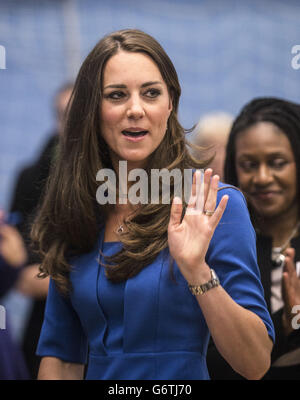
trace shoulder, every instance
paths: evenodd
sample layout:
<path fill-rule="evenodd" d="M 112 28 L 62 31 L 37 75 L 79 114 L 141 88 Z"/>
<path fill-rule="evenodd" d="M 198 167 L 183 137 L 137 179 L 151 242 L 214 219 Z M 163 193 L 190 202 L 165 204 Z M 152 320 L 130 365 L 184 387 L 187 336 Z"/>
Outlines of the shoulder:
<path fill-rule="evenodd" d="M 239 205 L 243 208 L 247 208 L 247 203 L 243 194 L 241 190 L 238 188 L 232 185 L 227 184 L 220 182 L 219 184 L 217 198 L 217 203 L 220 203 L 219 202 L 224 195 L 228 195 L 229 198 L 227 207 L 232 208 L 230 207 L 235 206 Z"/>
<path fill-rule="evenodd" d="M 229 248 L 235 248 L 236 253 L 242 252 L 248 255 L 249 251 L 254 254 L 256 250 L 256 235 L 253 227 L 245 198 L 242 192 L 237 188 L 231 185 L 220 183 L 218 192 L 217 203 L 217 207 L 219 202 L 224 195 L 228 195 L 228 201 L 222 217 L 215 230 L 210 246 L 212 254 L 221 249 L 231 255 L 231 251 L 227 252 Z"/>
<path fill-rule="evenodd" d="M 238 188 L 232 185 L 221 182 L 219 182 L 218 191 L 218 196 L 220 193 L 222 197 L 225 194 L 234 194 L 235 197 L 237 195 L 241 195 L 243 199 L 244 197 L 242 191 Z"/>
<path fill-rule="evenodd" d="M 233 225 L 243 230 L 254 231 L 252 225 L 250 216 L 246 200 L 243 194 L 240 189 L 234 186 L 225 184 L 220 182 L 217 197 L 217 206 L 221 199 L 224 195 L 228 195 L 228 200 L 226 208 L 222 217 L 219 225 L 228 227 L 228 229 L 232 229 Z"/>

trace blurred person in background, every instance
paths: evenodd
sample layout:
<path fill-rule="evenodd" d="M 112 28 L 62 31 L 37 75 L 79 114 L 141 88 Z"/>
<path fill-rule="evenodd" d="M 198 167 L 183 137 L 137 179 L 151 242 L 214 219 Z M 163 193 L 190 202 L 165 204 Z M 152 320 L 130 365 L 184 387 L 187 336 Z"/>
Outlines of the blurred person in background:
<path fill-rule="evenodd" d="M 23 341 L 23 349 L 25 357 L 32 379 L 36 379 L 39 362 L 39 360 L 35 353 L 36 347 L 42 323 L 44 313 L 45 301 L 47 295 L 49 280 L 47 279 L 43 280 L 36 278 L 39 271 L 39 259 L 30 246 L 29 231 L 45 186 L 50 170 L 51 164 L 56 155 L 56 151 L 59 138 L 63 131 L 66 110 L 73 88 L 73 83 L 67 83 L 59 88 L 54 98 L 54 108 L 56 123 L 55 131 L 51 135 L 36 162 L 28 166 L 21 171 L 16 182 L 11 205 L 10 211 L 19 213 L 22 222 L 17 226 L 26 244 L 27 250 L 29 255 L 26 267 L 22 269 L 15 287 L 19 292 L 28 297 L 33 299 L 33 306 L 28 319 L 26 323 Z"/>
<path fill-rule="evenodd" d="M 214 174 L 220 175 L 220 180 L 223 181 L 224 173 L 224 166 L 226 145 L 233 120 L 233 117 L 228 113 L 219 111 L 206 114 L 201 118 L 193 131 L 190 135 L 188 141 L 197 146 L 203 147 L 203 152 L 197 149 L 191 148 L 190 153 L 196 157 L 201 157 L 201 153 L 205 153 L 205 157 L 208 158 L 213 157 L 212 161 L 208 164 L 207 168 L 212 168 Z"/>
<path fill-rule="evenodd" d="M 9 315 L 6 315 L 5 310 L 1 304 L 2 299 L 15 283 L 22 268 L 27 260 L 27 254 L 23 240 L 16 228 L 6 223 L 4 213 L 1 209 L 0 211 L 0 308 L 0 380 L 5 380 L 28 379 L 28 373 L 24 359 L 21 350 L 15 342 L 11 334 L 11 330 L 9 324 Z"/>
<path fill-rule="evenodd" d="M 251 219 L 257 234 L 257 255 L 265 297 L 275 327 L 276 339 L 272 354 L 272 366 L 263 379 L 300 379 L 300 329 L 299 331 L 300 316 L 294 306 L 300 305 L 300 281 L 299 277 L 300 257 L 299 215 L 300 163 L 300 106 L 284 100 L 275 98 L 256 98 L 243 108 L 233 124 L 228 141 L 225 166 L 225 182 L 239 187 L 247 198 Z M 213 379 L 239 378 L 218 354 L 215 349 L 210 348 L 208 359 L 208 366 Z"/>

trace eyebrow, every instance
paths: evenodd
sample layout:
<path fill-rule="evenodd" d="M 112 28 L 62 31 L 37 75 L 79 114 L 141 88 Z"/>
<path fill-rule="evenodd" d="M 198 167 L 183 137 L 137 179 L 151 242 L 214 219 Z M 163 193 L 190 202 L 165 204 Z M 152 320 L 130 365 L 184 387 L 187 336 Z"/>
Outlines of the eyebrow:
<path fill-rule="evenodd" d="M 285 154 L 279 151 L 274 151 L 276 152 L 271 152 L 268 154 L 265 155 L 268 157 L 273 157 L 271 158 L 278 157 L 285 158 L 289 157 Z M 236 158 L 240 159 L 247 158 L 253 159 L 257 158 L 257 154 L 242 153 Z"/>
<path fill-rule="evenodd" d="M 142 88 L 157 84 L 163 85 L 162 84 L 162 82 L 158 81 L 148 81 L 150 82 L 146 82 L 141 85 Z M 114 88 L 127 88 L 127 86 L 123 84 L 117 84 L 119 83 L 115 84 L 108 85 L 103 89 Z"/>

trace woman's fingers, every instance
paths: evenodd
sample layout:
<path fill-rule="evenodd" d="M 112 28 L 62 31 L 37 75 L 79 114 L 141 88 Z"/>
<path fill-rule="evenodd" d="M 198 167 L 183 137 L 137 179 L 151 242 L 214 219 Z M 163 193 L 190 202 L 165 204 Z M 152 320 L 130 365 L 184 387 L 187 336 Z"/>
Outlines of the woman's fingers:
<path fill-rule="evenodd" d="M 196 200 L 197 184 L 199 181 L 198 175 L 199 177 L 198 169 L 193 175 L 192 182 L 191 191 L 189 199 L 187 209 L 195 208 L 196 204 Z"/>
<path fill-rule="evenodd" d="M 182 207 L 182 202 L 180 198 L 178 197 L 174 197 L 171 208 L 170 215 L 169 228 L 176 228 L 181 223 Z"/>
<path fill-rule="evenodd" d="M 202 214 L 204 207 L 209 191 L 212 172 L 210 168 L 204 171 L 202 170 L 198 170 L 193 174 L 193 178 L 190 196 L 187 209 L 187 214 Z"/>
<path fill-rule="evenodd" d="M 204 195 L 205 193 L 204 200 L 204 204 L 206 203 L 209 191 L 211 180 L 212 175 L 213 171 L 211 168 L 209 168 L 205 170 L 204 175 Z"/>
<path fill-rule="evenodd" d="M 211 178 L 209 187 L 208 188 L 207 198 L 205 203 L 204 210 L 210 213 L 214 212 L 215 210 L 217 198 L 218 186 L 219 181 L 219 177 L 220 176 L 216 175 Z"/>
<path fill-rule="evenodd" d="M 228 200 L 228 195 L 223 196 L 217 208 L 216 208 L 219 179 L 219 175 L 214 175 L 211 179 L 212 169 L 207 169 L 205 172 L 198 170 L 194 173 L 193 178 L 191 193 L 186 212 L 186 215 L 191 215 L 195 214 L 200 215 L 204 214 L 210 218 L 213 226 L 216 227 L 225 211 Z M 180 202 L 180 216 L 174 216 L 171 221 L 176 221 L 176 224 L 180 223 L 182 208 L 181 201 L 179 198 L 176 202 Z M 175 210 L 176 203 L 175 205 L 173 201 L 172 210 Z"/>
<path fill-rule="evenodd" d="M 202 213 L 204 207 L 205 197 L 205 180 L 204 178 L 206 174 L 203 171 L 199 170 L 195 172 L 196 178 L 196 203 L 195 207 L 197 212 Z"/>
<path fill-rule="evenodd" d="M 285 260 L 284 267 L 283 271 L 288 273 L 290 275 L 294 275 L 292 274 L 296 273 L 294 266 L 295 249 L 291 248 L 287 248 L 285 252 Z"/>
<path fill-rule="evenodd" d="M 228 195 L 224 195 L 219 203 L 219 204 L 214 213 L 210 218 L 212 219 L 211 222 L 212 222 L 214 227 L 216 227 L 220 221 L 226 208 L 228 201 L 229 197 Z"/>
<path fill-rule="evenodd" d="M 186 212 L 187 215 L 194 214 L 201 214 L 203 213 L 211 217 L 215 211 L 218 190 L 219 178 L 218 174 L 212 177 L 212 169 L 208 168 L 204 173 L 202 170 L 198 170 L 194 173 L 193 178 L 191 193 Z"/>
<path fill-rule="evenodd" d="M 201 172 L 202 171 L 198 170 L 193 174 L 193 177 L 191 191 L 187 207 L 186 211 L 186 215 L 192 214 L 196 214 L 197 212 L 196 208 L 197 194 L 199 190 L 199 184 L 201 184 Z M 197 187 L 198 185 L 198 189 Z"/>
<path fill-rule="evenodd" d="M 212 169 L 208 168 L 210 169 L 205 170 L 205 172 L 201 171 L 201 178 L 200 176 L 198 177 L 199 181 L 197 189 L 198 189 L 196 195 L 196 210 L 202 213 L 204 209 L 204 206 L 207 200 L 210 190 L 212 171 Z"/>

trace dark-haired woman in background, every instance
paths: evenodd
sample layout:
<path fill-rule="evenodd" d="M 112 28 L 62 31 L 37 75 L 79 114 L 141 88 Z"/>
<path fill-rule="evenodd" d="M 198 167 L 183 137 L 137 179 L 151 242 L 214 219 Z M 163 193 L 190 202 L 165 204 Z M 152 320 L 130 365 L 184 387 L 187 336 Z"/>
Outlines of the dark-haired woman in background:
<path fill-rule="evenodd" d="M 234 122 L 229 138 L 225 166 L 225 181 L 240 188 L 246 196 L 253 224 L 257 233 L 257 254 L 265 296 L 274 323 L 276 334 L 276 342 L 272 354 L 272 365 L 264 379 L 300 379 L 300 330 L 297 329 L 300 322 L 299 308 L 300 302 L 300 281 L 299 277 L 300 257 L 299 215 L 300 173 L 300 106 L 282 99 L 270 98 L 256 98 L 244 107 Z M 211 349 L 208 364 L 213 378 L 234 377 L 235 373 L 215 358 Z"/>

